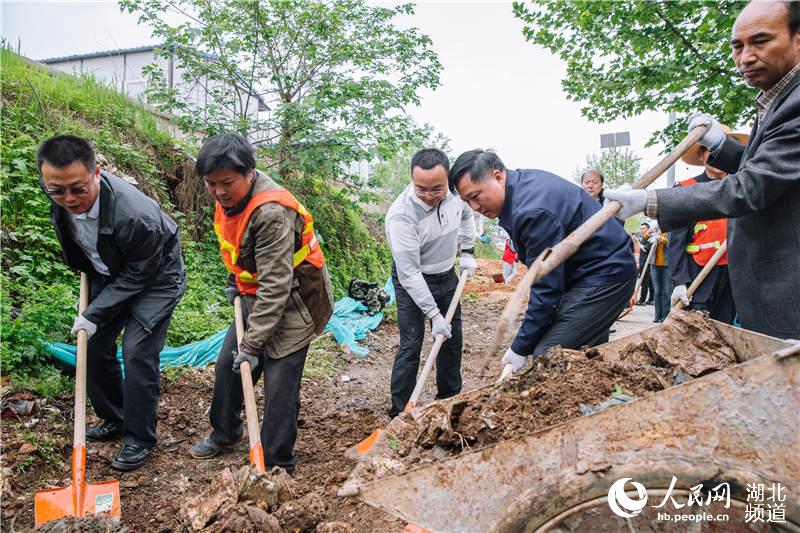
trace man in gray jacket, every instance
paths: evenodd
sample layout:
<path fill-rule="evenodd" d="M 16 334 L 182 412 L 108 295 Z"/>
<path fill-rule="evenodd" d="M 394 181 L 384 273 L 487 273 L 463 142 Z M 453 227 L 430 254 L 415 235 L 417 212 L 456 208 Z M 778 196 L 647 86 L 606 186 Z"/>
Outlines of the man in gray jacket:
<path fill-rule="evenodd" d="M 88 275 L 90 282 L 90 303 L 86 310 L 75 319 L 72 334 L 83 328 L 88 334 L 87 390 L 93 409 L 103 422 L 86 430 L 87 440 L 106 441 L 122 436 L 123 446 L 111 464 L 119 470 L 134 470 L 146 462 L 156 441 L 157 408 L 160 383 L 159 353 L 163 347 L 172 313 L 185 290 L 186 278 L 180 247 L 178 226 L 154 201 L 123 180 L 99 169 L 91 143 L 79 137 L 63 135 L 49 139 L 41 145 L 37 155 L 42 187 L 52 202 L 51 217 L 67 265 Z M 122 352 L 125 369 L 124 381 L 116 353 L 116 341 L 122 330 Z"/>
<path fill-rule="evenodd" d="M 698 219 L 730 218 L 727 231 L 729 271 L 734 299 L 743 327 L 775 337 L 800 338 L 800 271 L 797 267 L 800 256 L 800 113 L 800 2 L 752 2 L 747 5 L 738 16 L 733 28 L 732 43 L 734 62 L 749 86 L 761 89 L 756 99 L 757 118 L 746 146 L 725 135 L 722 126 L 713 118 L 700 114 L 694 116 L 689 125 L 690 129 L 702 125 L 710 126 L 699 143 L 712 151 L 707 163 L 730 174 L 726 179 L 666 190 L 650 191 L 617 190 L 607 192 L 605 197 L 622 202 L 621 219 L 640 212 L 657 218 L 664 230 L 672 230 Z"/>

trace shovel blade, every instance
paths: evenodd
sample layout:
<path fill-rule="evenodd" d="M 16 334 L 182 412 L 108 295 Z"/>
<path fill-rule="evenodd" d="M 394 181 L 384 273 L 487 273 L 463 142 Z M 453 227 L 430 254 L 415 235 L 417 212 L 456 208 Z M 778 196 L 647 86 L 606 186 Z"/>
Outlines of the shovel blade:
<path fill-rule="evenodd" d="M 52 520 L 57 520 L 67 517 L 81 517 L 99 514 L 119 521 L 121 514 L 119 486 L 118 481 L 106 481 L 108 482 L 88 483 L 83 485 L 83 497 L 79 497 L 80 492 L 79 488 L 72 484 L 64 488 L 43 490 L 37 491 L 35 497 L 35 525 L 38 526 Z"/>
<path fill-rule="evenodd" d="M 382 434 L 384 430 L 380 429 L 376 429 L 366 438 L 346 451 L 345 455 L 353 460 L 357 460 L 362 456 L 369 452 Z"/>

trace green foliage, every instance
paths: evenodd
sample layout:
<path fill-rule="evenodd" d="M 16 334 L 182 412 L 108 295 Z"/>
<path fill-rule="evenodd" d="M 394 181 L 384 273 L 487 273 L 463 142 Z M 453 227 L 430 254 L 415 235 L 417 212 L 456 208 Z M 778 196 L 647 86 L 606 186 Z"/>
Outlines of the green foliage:
<path fill-rule="evenodd" d="M 370 177 L 369 186 L 379 190 L 384 200 L 392 201 L 409 185 L 411 177 L 410 164 L 414 154 L 422 148 L 439 148 L 447 154 L 450 150 L 450 139 L 441 133 L 435 133 L 431 125 L 425 124 L 413 138 L 391 157 L 381 161 L 374 166 L 374 174 Z"/>
<path fill-rule="evenodd" d="M 303 378 L 325 377 L 329 377 L 333 375 L 337 369 L 343 367 L 343 361 L 340 356 L 342 352 L 338 345 L 330 335 L 326 335 L 315 340 L 310 346 L 303 372 Z"/>
<path fill-rule="evenodd" d="M 334 187 L 319 177 L 294 174 L 292 180 L 291 191 L 312 214 L 317 235 L 321 238 L 321 246 L 325 255 L 336 299 L 346 296 L 349 281 L 354 278 L 364 279 L 382 284 L 389 276 L 391 264 L 391 254 L 383 238 L 383 225 L 379 218 L 363 211 L 349 189 L 342 187 Z"/>
<path fill-rule="evenodd" d="M 594 152 L 586 156 L 586 162 L 582 167 L 578 167 L 573 176 L 576 183 L 581 185 L 581 176 L 587 171 L 591 169 L 599 170 L 605 178 L 604 187 L 610 189 L 615 189 L 626 183 L 632 183 L 640 177 L 641 168 L 640 159 L 630 148 L 613 147 L 602 150 L 599 156 Z"/>
<path fill-rule="evenodd" d="M 734 20 L 746 2 L 741 0 L 710 1 L 660 0 L 656 1 L 616 0 L 531 0 L 513 2 L 514 13 L 524 24 L 523 35 L 534 44 L 544 46 L 567 63 L 567 77 L 561 82 L 569 99 L 586 103 L 581 112 L 590 120 L 602 121 L 634 116 L 649 110 L 689 113 L 704 111 L 731 125 L 741 124 L 753 118 L 755 109 L 752 104 L 753 92 L 742 83 L 732 60 L 729 41 Z M 686 121 L 682 119 L 650 138 L 650 144 L 661 141 L 670 146 L 685 135 Z"/>
<path fill-rule="evenodd" d="M 502 258 L 502 250 L 498 249 L 496 246 L 491 243 L 486 243 L 476 240 L 475 247 L 475 257 L 480 258 L 487 259 L 498 260 Z"/>
<path fill-rule="evenodd" d="M 149 95 L 160 102 L 160 107 L 178 115 L 184 131 L 211 134 L 227 131 L 256 134 L 285 179 L 295 170 L 332 177 L 341 176 L 347 163 L 392 154 L 415 133 L 415 126 L 404 114 L 405 106 L 419 103 L 418 91 L 438 87 L 441 68 L 430 39 L 415 28 L 401 30 L 393 25 L 396 16 L 414 13 L 410 3 L 391 7 L 370 6 L 363 0 L 330 0 L 322 2 L 303 0 L 222 0 L 214 3 L 201 0 L 152 1 L 148 0 L 121 0 L 121 10 L 139 14 L 139 21 L 153 28 L 153 36 L 163 41 L 162 57 L 173 56 L 180 65 L 183 83 L 170 88 L 164 81 L 161 69 L 155 63 L 149 68 L 150 84 Z M 199 84 L 209 93 L 209 105 L 196 106 L 184 101 L 182 91 Z M 264 99 L 270 111 L 255 113 L 256 93 Z M 175 11 L 186 15 L 183 24 L 170 23 Z"/>

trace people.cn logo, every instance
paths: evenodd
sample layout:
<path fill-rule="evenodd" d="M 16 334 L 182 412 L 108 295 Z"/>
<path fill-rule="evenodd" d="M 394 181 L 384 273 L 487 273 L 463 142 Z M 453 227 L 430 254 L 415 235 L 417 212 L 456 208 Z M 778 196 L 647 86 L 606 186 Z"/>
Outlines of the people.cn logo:
<path fill-rule="evenodd" d="M 648 498 L 645 487 L 640 483 L 633 481 L 630 482 L 636 490 L 638 495 L 638 499 L 633 499 L 628 496 L 625 491 L 625 484 L 632 478 L 622 478 L 612 484 L 608 493 L 608 503 L 612 511 L 617 515 L 624 518 L 632 518 L 639 514 L 645 506 Z"/>

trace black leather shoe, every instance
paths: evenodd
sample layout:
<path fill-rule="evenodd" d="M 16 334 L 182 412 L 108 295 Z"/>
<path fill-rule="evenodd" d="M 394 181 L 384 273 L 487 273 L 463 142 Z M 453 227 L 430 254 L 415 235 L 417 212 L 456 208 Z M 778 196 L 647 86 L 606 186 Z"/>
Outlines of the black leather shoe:
<path fill-rule="evenodd" d="M 87 429 L 85 435 L 87 440 L 95 442 L 102 442 L 116 439 L 122 434 L 122 424 L 110 421 L 104 420 L 98 425 Z"/>
<path fill-rule="evenodd" d="M 150 457 L 151 452 L 151 448 L 130 444 L 125 444 L 112 462 L 112 467 L 119 470 L 126 471 L 134 470 L 144 465 Z"/>
<path fill-rule="evenodd" d="M 210 437 L 206 437 L 190 447 L 190 454 L 197 459 L 209 459 L 218 455 L 223 450 L 223 446 L 218 445 L 211 440 Z"/>

